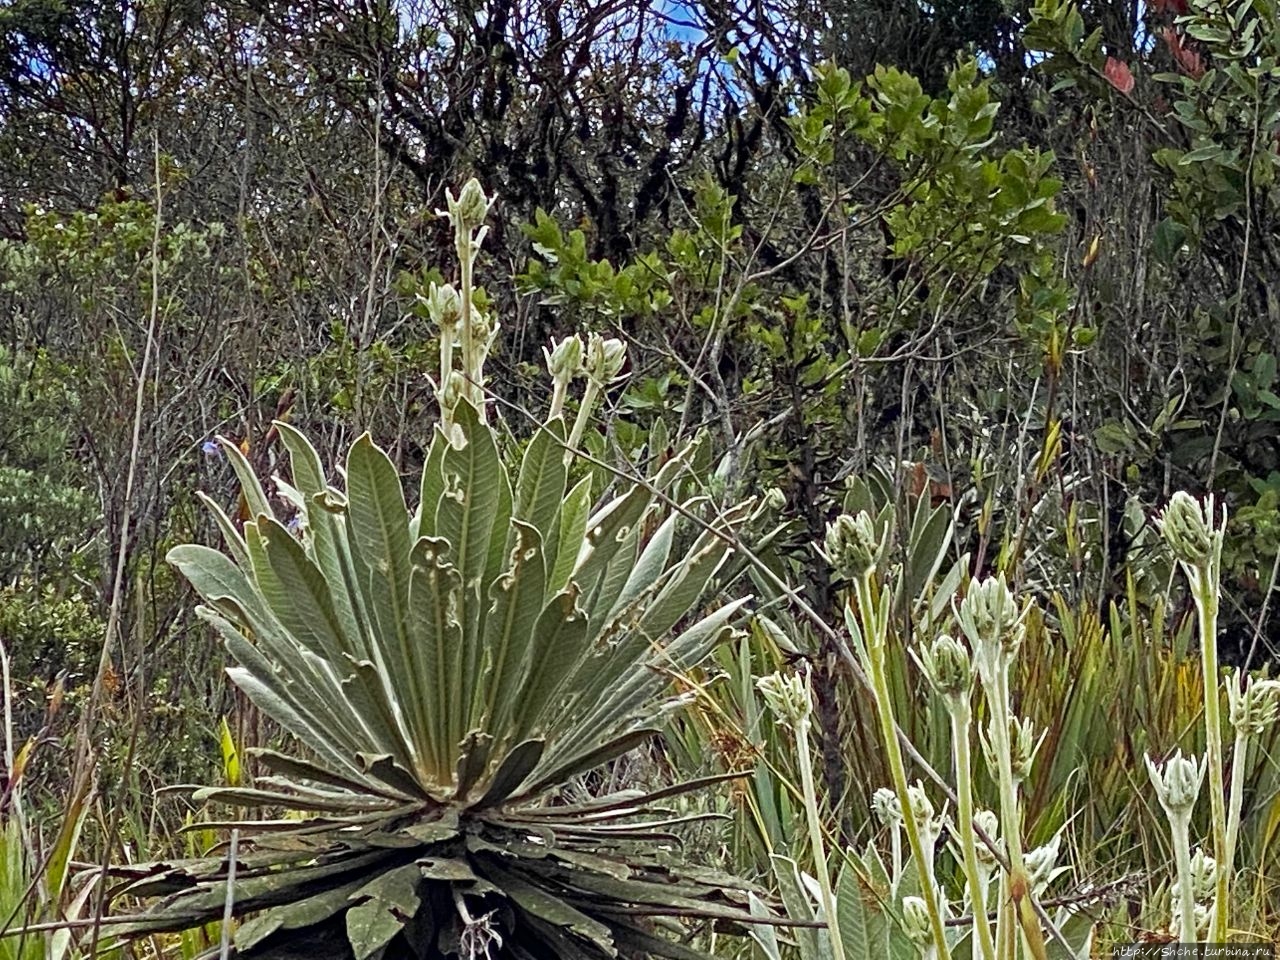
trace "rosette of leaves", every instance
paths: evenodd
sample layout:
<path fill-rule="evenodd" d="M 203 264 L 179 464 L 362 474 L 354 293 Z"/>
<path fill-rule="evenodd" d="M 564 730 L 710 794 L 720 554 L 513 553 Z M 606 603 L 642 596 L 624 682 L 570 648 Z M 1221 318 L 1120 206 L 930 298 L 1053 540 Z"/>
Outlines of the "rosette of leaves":
<path fill-rule="evenodd" d="M 702 954 L 663 934 L 681 916 L 726 925 L 751 922 L 749 884 L 681 861 L 675 831 L 684 820 L 664 803 L 709 781 L 575 799 L 562 789 L 584 773 L 623 755 L 650 737 L 673 702 L 667 693 L 672 675 L 698 662 L 729 635 L 744 599 L 706 611 L 694 606 L 730 552 L 725 534 L 748 515 L 748 505 L 730 510 L 681 541 L 676 520 L 698 504 L 671 511 L 666 495 L 687 485 L 688 452 L 667 462 L 650 483 L 619 489 L 593 510 L 590 477 L 569 486 L 560 420 L 545 425 L 527 447 L 513 485 L 491 430 L 461 401 L 456 414 L 466 443 L 458 447 L 438 431 L 426 460 L 417 510 L 410 514 L 393 462 L 365 435 L 348 452 L 344 491 L 329 485 L 314 447 L 285 423 L 277 426 L 290 455 L 292 485 L 276 481 L 301 522 L 285 525 L 234 445 L 225 444 L 254 519 L 239 529 L 211 502 L 229 550 L 179 545 L 169 556 L 205 600 L 198 614 L 216 628 L 234 662 L 229 676 L 253 703 L 297 740 L 297 752 L 255 751 L 271 774 L 243 787 L 197 788 L 195 799 L 294 815 L 198 825 L 239 831 L 234 880 L 225 854 L 118 868 L 114 896 L 159 898 L 118 928 L 127 936 L 184 929 L 219 918 L 232 888 L 236 957 L 511 958 L 698 957 Z"/>

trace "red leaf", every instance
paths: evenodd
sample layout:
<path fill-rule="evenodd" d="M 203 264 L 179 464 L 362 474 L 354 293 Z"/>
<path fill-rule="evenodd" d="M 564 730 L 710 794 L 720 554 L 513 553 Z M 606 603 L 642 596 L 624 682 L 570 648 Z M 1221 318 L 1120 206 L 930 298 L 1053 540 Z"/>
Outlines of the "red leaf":
<path fill-rule="evenodd" d="M 1160 35 L 1167 45 L 1179 68 L 1185 73 L 1194 79 L 1198 79 L 1204 75 L 1205 71 L 1203 59 L 1198 52 L 1184 45 L 1183 38 L 1173 28 L 1165 27 L 1160 31 Z"/>
<path fill-rule="evenodd" d="M 1115 89 L 1124 94 L 1130 94 L 1134 88 L 1135 82 L 1132 74 L 1127 64 L 1112 57 L 1107 57 L 1103 72 L 1106 79 Z"/>
<path fill-rule="evenodd" d="M 1188 13 L 1188 5 L 1187 0 L 1151 0 L 1150 6 L 1153 12 L 1159 14 L 1167 11 L 1179 16 Z"/>

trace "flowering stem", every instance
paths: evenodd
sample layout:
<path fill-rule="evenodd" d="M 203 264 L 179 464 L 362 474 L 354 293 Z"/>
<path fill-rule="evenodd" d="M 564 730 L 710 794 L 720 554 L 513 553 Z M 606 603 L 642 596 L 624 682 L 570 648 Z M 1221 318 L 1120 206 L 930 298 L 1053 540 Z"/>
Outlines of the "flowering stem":
<path fill-rule="evenodd" d="M 1238 837 L 1246 772 L 1246 763 L 1248 754 L 1249 736 L 1246 732 L 1238 731 L 1233 744 L 1232 761 L 1232 777 L 1226 835 L 1225 858 L 1218 863 L 1219 871 L 1218 878 L 1226 877 L 1229 885 L 1234 864 L 1234 857 Z"/>
<path fill-rule="evenodd" d="M 567 446 L 570 451 L 577 449 L 585 430 L 586 425 L 590 418 L 600 389 L 594 378 L 588 378 L 582 401 L 570 435 L 567 442 Z"/>
<path fill-rule="evenodd" d="M 988 698 L 991 709 L 989 738 L 997 760 L 1000 797 L 1001 828 L 1009 861 L 1008 889 L 1012 906 L 1016 910 L 1027 950 L 1035 960 L 1046 960 L 1046 951 L 1042 932 L 1031 898 L 1030 882 L 1025 867 L 1021 842 L 1021 820 L 1018 790 L 1013 774 L 1009 736 L 1009 706 L 1008 667 L 1006 663 L 995 674 L 995 691 Z"/>
<path fill-rule="evenodd" d="M 1171 837 L 1174 850 L 1177 875 L 1178 893 L 1181 913 L 1179 937 L 1182 943 L 1196 943 L 1197 935 L 1194 912 L 1195 904 L 1192 879 L 1188 822 L 1187 816 L 1170 816 Z"/>
<path fill-rule="evenodd" d="M 547 417 L 548 421 L 553 420 L 562 414 L 565 400 L 567 395 L 567 390 L 568 382 L 566 378 L 556 376 L 553 382 L 553 393 Z"/>
<path fill-rule="evenodd" d="M 465 380 L 463 394 L 475 408 L 481 423 L 487 422 L 482 385 L 483 373 L 476 361 L 477 346 L 475 341 L 473 295 L 473 249 L 470 229 L 460 222 L 456 225 L 456 247 L 460 263 L 461 339 L 462 366 Z"/>
<path fill-rule="evenodd" d="M 903 810 L 903 822 L 911 852 L 922 878 L 928 878 L 932 872 L 927 865 L 931 864 L 934 851 L 924 849 L 908 790 L 908 783 L 900 746 L 897 739 L 897 731 L 886 673 L 884 657 L 886 624 L 881 622 L 872 586 L 872 571 L 868 571 L 856 580 L 856 593 L 863 626 L 864 643 L 867 654 L 867 671 L 873 687 L 882 740 L 887 752 L 893 782 Z M 951 954 L 947 943 L 936 883 L 923 882 L 920 891 L 928 912 L 934 945 L 939 960 L 950 960 Z"/>
<path fill-rule="evenodd" d="M 1212 560 L 1186 569 L 1196 603 L 1201 637 L 1203 682 L 1205 702 L 1206 743 L 1215 857 L 1217 869 L 1212 915 L 1211 942 L 1225 943 L 1227 939 L 1229 882 L 1233 867 L 1229 852 L 1219 687 L 1216 630 L 1218 610 L 1218 581 L 1216 560 Z"/>
<path fill-rule="evenodd" d="M 833 960 L 846 960 L 836 912 L 836 903 L 830 880 L 811 764 L 811 754 L 809 744 L 809 722 L 807 718 L 799 721 L 795 727 L 795 732 L 810 845 L 820 889 L 832 948 Z"/>
<path fill-rule="evenodd" d="M 978 956 L 984 960 L 995 960 L 995 950 L 986 909 L 986 885 L 979 865 L 973 823 L 972 774 L 970 748 L 971 709 L 967 698 L 957 698 L 950 703 L 952 740 L 955 757 L 957 804 L 957 823 L 973 914 L 974 938 L 978 946 Z"/>

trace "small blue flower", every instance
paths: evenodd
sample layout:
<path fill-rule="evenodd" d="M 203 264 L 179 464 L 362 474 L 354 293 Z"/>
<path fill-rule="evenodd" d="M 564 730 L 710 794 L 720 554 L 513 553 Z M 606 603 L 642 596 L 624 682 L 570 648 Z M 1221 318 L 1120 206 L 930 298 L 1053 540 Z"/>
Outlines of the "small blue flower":
<path fill-rule="evenodd" d="M 301 530 L 303 522 L 302 514 L 300 512 L 295 514 L 286 522 L 287 529 L 295 533 Z"/>
<path fill-rule="evenodd" d="M 201 446 L 201 450 L 205 455 L 218 457 L 222 456 L 222 451 L 215 439 L 211 439 L 203 442 Z"/>

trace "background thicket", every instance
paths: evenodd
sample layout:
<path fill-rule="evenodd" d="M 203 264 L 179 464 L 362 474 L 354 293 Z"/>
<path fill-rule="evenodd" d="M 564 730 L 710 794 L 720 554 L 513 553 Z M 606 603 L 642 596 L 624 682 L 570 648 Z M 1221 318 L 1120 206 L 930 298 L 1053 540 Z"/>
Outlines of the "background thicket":
<path fill-rule="evenodd" d="M 814 549 L 848 497 L 898 515 L 898 554 L 924 585 L 957 564 L 966 576 L 1001 572 L 1037 605 L 1019 681 L 1024 712 L 1049 731 L 1027 799 L 1029 831 L 1044 841 L 1072 817 L 1073 797 L 1098 797 L 1072 824 L 1078 882 L 1135 874 L 1134 903 L 1169 859 L 1157 810 L 1135 790 L 1144 753 L 1197 748 L 1193 609 L 1151 524 L 1172 490 L 1215 491 L 1230 508 L 1221 611 L 1224 659 L 1257 670 L 1280 656 L 1273 596 L 1280 570 L 1280 185 L 1280 12 L 1267 0 L 879 2 L 363 2 L 14 0 L 0 8 L 0 619 L 12 719 L 4 804 L 32 864 L 57 867 L 50 901 L 66 903 L 59 862 L 160 858 L 180 850 L 189 801 L 153 794 L 160 785 L 217 778 L 231 748 L 268 743 L 277 732 L 224 683 L 222 653 L 191 615 L 192 595 L 162 558 L 175 543 L 217 541 L 195 491 L 236 513 L 239 484 L 213 437 L 229 437 L 263 479 L 282 467 L 278 418 L 306 432 L 328 464 L 367 430 L 409 480 L 420 472 L 436 414 L 437 331 L 426 304 L 431 282 L 456 279 L 443 193 L 474 175 L 497 200 L 477 268 L 479 295 L 503 326 L 487 366 L 491 405 L 517 439 L 532 433 L 546 389 L 541 352 L 551 338 L 590 330 L 626 340 L 629 367 L 582 444 L 602 462 L 649 465 L 705 430 L 709 490 L 724 503 L 777 487 L 783 527 L 757 554 L 823 621 L 840 628 L 842 591 Z M 650 780 L 755 768 L 754 780 L 706 801 L 733 815 L 733 828 L 700 827 L 689 839 L 709 859 L 762 877 L 796 834 L 795 760 L 763 722 L 751 677 L 803 659 L 812 665 L 819 788 L 832 841 L 866 841 L 870 787 L 888 782 L 866 696 L 825 636 L 757 572 L 751 630 L 688 681 L 699 694 L 665 740 L 620 775 Z M 1280 814 L 1265 745 L 1252 764 L 1245 834 L 1258 930 L 1270 930 L 1269 843 Z M 900 709 L 899 719 L 938 767 L 948 756 L 941 715 Z M 922 688 L 917 665 L 903 653 L 892 666 L 904 705 Z M 956 526 L 942 541 L 923 525 L 933 508 Z M 904 602 L 894 622 L 908 640 L 919 621 Z M 1121 939 L 1149 922 L 1135 906 Z"/>

